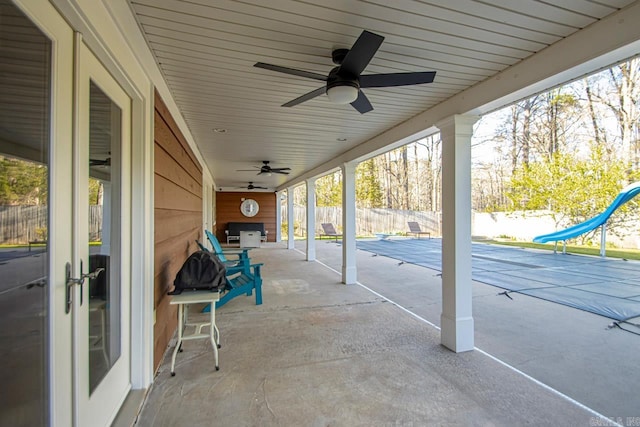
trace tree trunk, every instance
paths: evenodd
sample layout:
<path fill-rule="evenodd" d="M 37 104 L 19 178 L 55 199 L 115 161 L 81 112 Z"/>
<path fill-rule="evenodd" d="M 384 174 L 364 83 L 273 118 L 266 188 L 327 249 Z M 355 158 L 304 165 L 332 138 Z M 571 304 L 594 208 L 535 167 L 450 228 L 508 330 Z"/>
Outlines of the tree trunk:
<path fill-rule="evenodd" d="M 585 78 L 584 81 L 589 113 L 594 134 L 594 140 L 596 144 L 600 144 L 601 140 L 600 139 L 600 130 L 598 124 L 597 117 L 595 113 L 594 104 L 592 95 L 591 90 L 588 79 Z"/>
<path fill-rule="evenodd" d="M 407 145 L 403 145 L 400 149 L 401 158 L 399 175 L 401 180 L 401 184 L 403 189 L 403 194 L 401 200 L 402 205 L 402 209 L 408 210 L 410 205 L 409 182 L 408 157 L 408 152 Z"/>
<path fill-rule="evenodd" d="M 533 109 L 536 101 L 539 97 L 535 97 L 529 99 L 524 102 L 523 121 L 522 149 L 522 163 L 524 166 L 528 166 L 530 161 L 531 135 L 531 125 L 533 113 Z"/>

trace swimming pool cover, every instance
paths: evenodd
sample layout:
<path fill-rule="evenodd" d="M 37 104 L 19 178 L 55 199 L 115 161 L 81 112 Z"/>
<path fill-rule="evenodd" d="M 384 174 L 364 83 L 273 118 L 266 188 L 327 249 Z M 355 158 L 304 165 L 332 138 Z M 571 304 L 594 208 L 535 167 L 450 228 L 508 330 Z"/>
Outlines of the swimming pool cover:
<path fill-rule="evenodd" d="M 600 257 L 555 253 L 549 251 L 476 243 L 472 243 L 472 278 L 477 281 L 513 292 L 535 297 L 587 311 L 619 321 L 631 319 L 640 316 L 640 262 Z M 441 239 L 422 239 L 358 240 L 356 248 L 402 261 L 441 271 Z"/>

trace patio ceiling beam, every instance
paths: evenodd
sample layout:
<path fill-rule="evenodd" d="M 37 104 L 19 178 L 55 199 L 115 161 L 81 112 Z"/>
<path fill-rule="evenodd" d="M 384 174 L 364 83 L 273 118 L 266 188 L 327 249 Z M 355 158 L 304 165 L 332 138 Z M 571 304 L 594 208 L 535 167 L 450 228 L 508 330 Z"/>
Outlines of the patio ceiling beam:
<path fill-rule="evenodd" d="M 8 156 L 42 164 L 43 160 L 43 154 L 41 150 L 30 147 L 29 144 L 16 142 L 0 137 L 0 155 Z"/>

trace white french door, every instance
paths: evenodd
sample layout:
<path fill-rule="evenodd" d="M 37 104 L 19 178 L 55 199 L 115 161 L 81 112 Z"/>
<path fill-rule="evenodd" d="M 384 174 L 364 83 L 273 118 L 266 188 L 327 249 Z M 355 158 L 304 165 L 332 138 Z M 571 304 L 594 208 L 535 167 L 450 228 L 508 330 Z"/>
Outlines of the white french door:
<path fill-rule="evenodd" d="M 77 426 L 98 425 L 111 421 L 130 389 L 130 237 L 131 233 L 130 208 L 130 174 L 131 100 L 128 96 L 82 41 L 80 37 L 75 35 L 77 76 L 75 84 L 76 138 L 74 138 L 73 221 L 72 227 L 73 279 L 86 279 L 73 287 L 74 296 L 73 301 L 74 416 Z"/>
<path fill-rule="evenodd" d="M 0 367 L 0 380 L 6 393 L 0 393 L 0 425 L 25 426 L 101 426 L 110 424 L 130 389 L 131 375 L 130 325 L 131 287 L 131 99 L 48 0 L 0 0 L 0 181 L 18 184 L 9 196 L 0 192 L 0 206 L 10 195 L 21 215 L 37 218 L 39 223 L 13 239 L 18 246 L 12 250 L 0 249 L 0 352 L 3 362 Z M 7 236 L 8 226 L 0 235 Z"/>

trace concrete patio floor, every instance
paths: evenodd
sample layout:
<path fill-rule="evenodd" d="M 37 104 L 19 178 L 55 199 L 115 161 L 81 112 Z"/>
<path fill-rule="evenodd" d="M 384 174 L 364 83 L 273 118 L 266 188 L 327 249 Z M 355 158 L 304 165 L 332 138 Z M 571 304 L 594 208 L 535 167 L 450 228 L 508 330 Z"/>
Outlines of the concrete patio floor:
<path fill-rule="evenodd" d="M 304 261 L 304 241 L 296 242 L 297 250 L 286 250 L 284 244 L 269 244 L 250 253 L 256 262 L 264 262 L 263 305 L 256 307 L 254 297 L 237 297 L 216 312 L 218 326 L 221 332 L 220 372 L 213 367 L 213 354 L 206 340 L 186 342 L 178 356 L 175 378 L 169 375 L 170 346 L 136 424 L 142 426 L 255 426 L 496 425 L 607 425 L 598 412 L 624 425 L 640 424 L 640 398 L 637 392 L 640 337 L 618 330 L 605 330 L 609 319 L 527 296 L 515 295 L 513 301 L 496 294 L 496 288 L 474 282 L 474 311 L 477 350 L 457 355 L 441 346 L 437 326 L 440 314 L 440 278 L 437 271 L 409 264 L 398 266 L 398 261 L 359 250 L 357 257 L 359 285 L 340 285 L 341 246 L 327 241 L 317 241 L 317 263 Z"/>

